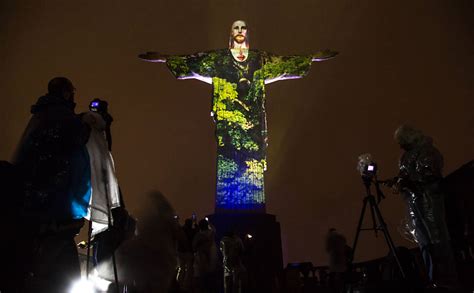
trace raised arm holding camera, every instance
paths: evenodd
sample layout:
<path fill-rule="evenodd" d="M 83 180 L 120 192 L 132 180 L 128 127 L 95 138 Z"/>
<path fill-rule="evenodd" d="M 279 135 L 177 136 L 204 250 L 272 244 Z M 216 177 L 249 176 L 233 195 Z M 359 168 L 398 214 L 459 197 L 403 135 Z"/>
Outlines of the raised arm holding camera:
<path fill-rule="evenodd" d="M 121 203 L 113 158 L 109 150 L 110 146 L 106 137 L 106 133 L 107 127 L 110 131 L 110 122 L 107 122 L 104 118 L 105 115 L 100 111 L 95 111 L 94 105 L 99 105 L 98 99 L 94 99 L 91 103 L 89 107 L 91 111 L 82 114 L 82 121 L 91 128 L 90 136 L 86 146 L 90 157 L 91 173 L 92 200 L 90 202 L 90 212 L 88 217 L 93 223 L 93 235 L 97 234 L 107 229 L 112 222 L 110 211 L 115 208 L 121 206 Z M 103 113 L 107 113 L 107 108 L 106 106 Z"/>
<path fill-rule="evenodd" d="M 91 230 L 89 234 L 89 238 L 93 237 L 94 253 L 94 260 L 96 265 L 114 256 L 114 252 L 119 245 L 134 234 L 135 228 L 135 220 L 127 213 L 115 172 L 115 164 L 111 153 L 112 139 L 110 128 L 113 120 L 112 116 L 108 113 L 108 104 L 105 100 L 95 99 L 90 102 L 89 107 L 90 111 L 82 114 L 82 119 L 91 129 L 91 134 L 87 146 L 88 152 L 90 157 L 91 171 L 91 184 L 93 192 L 90 204 L 90 213 L 88 217 L 92 223 Z M 88 243 L 92 240 L 88 238 Z"/>

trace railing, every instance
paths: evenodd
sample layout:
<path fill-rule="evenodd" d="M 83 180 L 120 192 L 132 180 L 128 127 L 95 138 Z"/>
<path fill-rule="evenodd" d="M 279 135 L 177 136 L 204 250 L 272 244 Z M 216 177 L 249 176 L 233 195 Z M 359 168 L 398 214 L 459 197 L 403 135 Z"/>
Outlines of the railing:
<path fill-rule="evenodd" d="M 340 286 L 341 281 L 346 288 L 378 288 L 387 286 L 391 287 L 403 283 L 399 270 L 393 258 L 389 254 L 388 256 L 368 261 L 354 263 L 350 271 L 345 273 L 331 274 L 328 266 L 313 266 L 312 262 L 294 263 L 288 264 L 284 271 L 281 281 L 282 292 L 294 293 L 311 292 L 326 292 L 335 286 Z M 474 235 L 466 238 L 464 243 L 454 251 L 456 258 L 459 277 L 462 287 L 468 289 L 474 289 L 474 242 Z M 408 281 L 411 286 L 420 287 L 424 286 L 427 279 L 419 248 L 408 249 L 404 248 L 399 248 L 399 253 L 404 267 L 406 271 Z"/>

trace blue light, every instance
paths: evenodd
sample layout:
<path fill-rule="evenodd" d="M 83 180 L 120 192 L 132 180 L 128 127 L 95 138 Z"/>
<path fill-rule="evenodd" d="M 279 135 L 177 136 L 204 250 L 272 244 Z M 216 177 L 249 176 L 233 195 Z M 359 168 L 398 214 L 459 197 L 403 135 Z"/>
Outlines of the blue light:
<path fill-rule="evenodd" d="M 90 200 L 92 193 L 91 180 L 90 157 L 85 146 L 75 152 L 71 160 L 72 172 L 71 188 L 68 195 L 68 198 L 70 213 L 73 219 L 81 219 L 87 215 Z"/>

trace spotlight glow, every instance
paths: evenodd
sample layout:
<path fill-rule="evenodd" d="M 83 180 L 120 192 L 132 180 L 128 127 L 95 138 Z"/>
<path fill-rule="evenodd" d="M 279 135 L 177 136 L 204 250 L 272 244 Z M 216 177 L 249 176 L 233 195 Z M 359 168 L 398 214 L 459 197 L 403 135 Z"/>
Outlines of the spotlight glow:
<path fill-rule="evenodd" d="M 93 293 L 97 292 L 95 291 L 93 282 L 84 278 L 82 278 L 78 281 L 74 282 L 71 288 L 70 293 Z"/>

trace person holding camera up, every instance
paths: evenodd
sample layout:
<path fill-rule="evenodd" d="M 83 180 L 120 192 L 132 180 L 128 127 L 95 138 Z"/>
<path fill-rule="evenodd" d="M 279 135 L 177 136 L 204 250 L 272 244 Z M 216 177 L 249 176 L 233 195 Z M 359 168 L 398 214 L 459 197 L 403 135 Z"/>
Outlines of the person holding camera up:
<path fill-rule="evenodd" d="M 399 160 L 399 175 L 387 184 L 393 187 L 395 192 L 400 193 L 407 204 L 410 230 L 412 231 L 413 237 L 420 247 L 423 258 L 430 282 L 430 286 L 437 287 L 455 288 L 457 284 L 457 277 L 454 259 L 450 243 L 450 239 L 445 218 L 444 203 L 445 197 L 441 188 L 443 161 L 442 155 L 434 145 L 432 139 L 413 127 L 402 125 L 395 131 L 394 138 L 404 152 Z"/>
<path fill-rule="evenodd" d="M 90 222 L 89 237 L 88 242 L 93 248 L 93 260 L 96 268 L 100 274 L 106 274 L 109 270 L 114 272 L 115 283 L 119 283 L 118 274 L 118 270 L 115 258 L 115 252 L 122 243 L 134 236 L 136 225 L 136 220 L 130 216 L 126 209 L 115 171 L 115 166 L 111 150 L 112 145 L 111 126 L 113 119 L 108 110 L 108 104 L 105 100 L 95 99 L 89 103 L 89 112 L 81 113 L 82 121 L 91 127 L 91 134 L 86 146 L 90 157 L 91 173 L 91 180 L 92 196 L 90 201 L 89 212 L 86 217 Z M 101 265 L 106 263 L 111 265 Z"/>
<path fill-rule="evenodd" d="M 110 125 L 112 121 L 112 117 L 107 110 L 107 102 L 95 98 L 90 104 L 90 111 L 81 114 L 82 121 L 91 128 L 90 136 L 86 145 L 90 159 L 91 171 L 91 175 L 92 199 L 90 203 L 90 211 L 87 217 L 92 221 L 92 235 L 96 235 L 101 232 L 107 230 L 112 222 L 111 214 L 111 210 L 120 206 L 121 202 L 113 158 L 110 152 L 110 146 L 106 133 L 110 133 Z"/>

